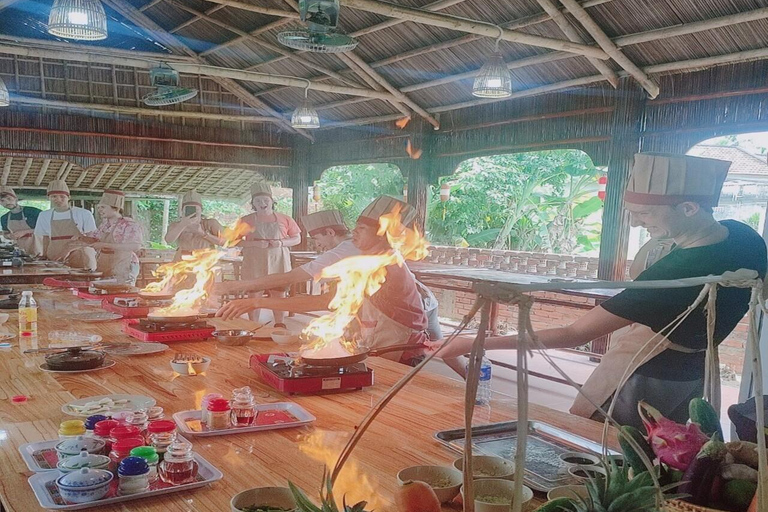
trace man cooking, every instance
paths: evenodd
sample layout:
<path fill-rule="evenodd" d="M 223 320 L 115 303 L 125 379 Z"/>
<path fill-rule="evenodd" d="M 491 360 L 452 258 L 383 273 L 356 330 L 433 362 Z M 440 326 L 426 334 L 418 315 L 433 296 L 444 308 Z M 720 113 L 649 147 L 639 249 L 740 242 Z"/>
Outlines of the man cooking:
<path fill-rule="evenodd" d="M 173 261 L 180 261 L 183 255 L 190 255 L 194 250 L 205 249 L 210 249 L 223 244 L 223 240 L 220 237 L 223 228 L 217 220 L 203 217 L 202 212 L 202 196 L 195 191 L 188 191 L 183 195 L 181 208 L 182 212 L 181 218 L 170 224 L 165 235 L 165 241 L 170 244 L 176 242 L 177 248 Z"/>
<path fill-rule="evenodd" d="M 54 180 L 47 186 L 47 193 L 52 208 L 43 212 L 39 215 L 35 229 L 35 235 L 43 238 L 43 254 L 46 259 L 64 262 L 71 267 L 92 270 L 97 268 L 96 252 L 93 248 L 84 246 L 77 239 L 83 235 L 92 236 L 97 229 L 93 215 L 90 211 L 69 205 L 70 192 L 65 180 Z"/>
<path fill-rule="evenodd" d="M 386 279 L 379 290 L 370 297 L 366 297 L 358 314 L 360 334 L 367 348 L 378 348 L 402 344 L 416 344 L 426 340 L 427 319 L 414 276 L 406 266 L 392 265 L 386 267 Z M 353 231 L 352 242 L 362 255 L 382 254 L 392 250 L 386 237 L 378 234 L 380 217 L 399 208 L 402 225 L 411 226 L 417 212 L 409 205 L 392 197 L 382 196 L 372 202 L 361 214 Z M 255 308 L 267 307 L 296 312 L 326 310 L 333 296 L 330 292 L 322 295 L 285 298 L 253 298 L 250 307 Z M 416 351 L 387 353 L 384 357 L 410 364 L 420 356 Z M 235 317 L 234 311 L 222 308 L 217 315 L 229 318 Z"/>
<path fill-rule="evenodd" d="M 0 205 L 10 210 L 0 218 L 3 235 L 12 240 L 16 246 L 29 256 L 36 257 L 42 255 L 42 239 L 34 234 L 35 227 L 41 210 L 33 207 L 19 205 L 17 196 L 13 188 L 8 186 L 0 186 Z"/>
<path fill-rule="evenodd" d="M 603 303 L 569 326 L 539 331 L 535 335 L 548 348 L 573 348 L 616 331 L 609 350 L 582 388 L 582 392 L 606 409 L 617 390 L 619 381 L 628 369 L 631 376 L 618 394 L 613 417 L 619 424 L 639 427 L 641 423 L 637 410 L 638 401 L 645 400 L 671 420 L 681 423 L 688 421 L 688 401 L 703 394 L 707 324 L 703 304 L 695 310 L 677 328 L 665 337 L 657 334 L 692 304 L 703 287 L 658 290 L 628 289 Z M 731 162 L 678 155 L 637 153 L 624 200 L 633 226 L 645 227 L 654 239 L 674 239 L 674 247 L 670 252 L 638 275 L 636 281 L 667 280 L 720 274 L 741 269 L 753 269 L 764 279 L 766 271 L 766 247 L 762 238 L 750 227 L 734 220 L 716 221 L 712 215 Z M 714 339 L 718 344 L 726 338 L 747 312 L 751 290 L 722 286 L 718 290 Z M 570 410 L 572 414 L 599 419 L 594 406 L 579 394 Z M 515 349 L 517 336 L 488 338 L 487 349 Z M 439 354 L 452 357 L 469 352 L 471 340 L 462 338 Z M 659 342 L 644 346 L 654 335 Z"/>

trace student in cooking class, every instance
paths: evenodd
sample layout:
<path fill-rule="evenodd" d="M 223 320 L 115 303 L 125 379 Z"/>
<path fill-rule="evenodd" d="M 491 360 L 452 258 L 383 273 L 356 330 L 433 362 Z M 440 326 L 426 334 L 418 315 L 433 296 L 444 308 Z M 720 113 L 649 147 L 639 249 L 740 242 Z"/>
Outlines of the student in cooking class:
<path fill-rule="evenodd" d="M 265 182 L 256 182 L 251 187 L 251 202 L 254 212 L 239 219 L 251 227 L 250 231 L 238 245 L 242 248 L 243 258 L 241 276 L 242 280 L 249 280 L 273 274 L 285 273 L 291 270 L 291 264 L 289 248 L 298 245 L 301 241 L 300 228 L 291 217 L 275 211 L 274 207 L 275 203 L 270 185 Z M 268 290 L 269 298 L 285 298 L 287 288 L 283 285 Z M 273 309 L 274 327 L 285 328 L 283 311 Z M 256 321 L 259 317 L 260 309 L 249 311 L 250 320 Z"/>
<path fill-rule="evenodd" d="M 569 326 L 538 331 L 535 336 L 546 348 L 573 348 L 612 333 L 611 347 L 581 389 L 590 399 L 578 394 L 570 410 L 572 414 L 600 420 L 600 415 L 593 403 L 606 409 L 617 395 L 613 417 L 621 425 L 642 426 L 637 403 L 643 399 L 671 420 L 681 423 L 687 422 L 689 400 L 703 395 L 707 341 L 707 319 L 703 304 L 696 308 L 671 332 L 666 328 L 688 309 L 703 289 L 699 287 L 657 289 L 627 289 L 593 309 Z M 680 155 L 641 153 L 636 155 L 624 200 L 632 225 L 646 228 L 654 239 L 672 239 L 674 244 L 667 254 L 639 273 L 635 281 L 660 281 L 722 274 L 743 269 L 755 270 L 762 279 L 766 273 L 766 246 L 761 236 L 745 224 L 732 220 L 718 221 L 712 216 L 731 162 Z M 748 310 L 751 289 L 723 286 L 717 292 L 714 339 L 718 345 L 730 334 Z M 463 337 L 438 352 L 439 356 L 456 357 L 469 352 L 473 339 Z M 486 349 L 516 349 L 517 336 L 488 337 Z M 628 380 L 619 390 L 619 384 L 626 373 Z M 712 377 L 719 384 L 719 374 Z"/>
<path fill-rule="evenodd" d="M 360 334 L 363 344 L 368 348 L 381 348 L 394 345 L 420 343 L 426 340 L 428 323 L 423 301 L 415 278 L 406 265 L 391 265 L 386 267 L 386 278 L 379 290 L 370 297 L 366 297 L 358 314 L 358 321 L 354 329 Z M 416 210 L 408 204 L 388 196 L 380 196 L 364 209 L 358 219 L 352 235 L 352 242 L 362 255 L 382 254 L 392 250 L 385 235 L 379 235 L 379 218 L 399 208 L 402 224 L 407 227 L 411 226 L 416 217 Z M 250 303 L 251 307 L 278 308 L 293 312 L 326 311 L 334 294 L 323 294 L 279 299 L 256 298 Z M 408 364 L 416 364 L 422 357 L 421 350 L 386 353 L 382 357 Z M 227 318 L 236 317 L 227 310 Z"/>
<path fill-rule="evenodd" d="M 49 260 L 62 261 L 71 267 L 92 270 L 97 267 L 96 252 L 92 247 L 85 246 L 77 239 L 82 235 L 90 236 L 97 230 L 93 214 L 88 210 L 70 205 L 70 189 L 64 180 L 52 180 L 47 188 L 47 194 L 52 208 L 39 214 L 35 230 L 35 235 L 41 237 L 43 241 L 43 257 Z"/>
<path fill-rule="evenodd" d="M 79 237 L 97 251 L 97 270 L 103 273 L 103 277 L 113 277 L 120 283 L 135 285 L 139 270 L 139 261 L 137 252 L 141 250 L 144 238 L 142 226 L 132 218 L 123 216 L 123 212 L 125 204 L 125 193 L 115 190 L 105 190 L 96 208 L 101 221 L 100 225 L 92 237 Z"/>
<path fill-rule="evenodd" d="M 177 243 L 177 249 L 173 261 L 180 261 L 184 255 L 190 255 L 194 250 L 209 249 L 222 245 L 224 242 L 220 237 L 223 228 L 217 220 L 204 217 L 202 210 L 202 196 L 195 191 L 188 191 L 183 195 L 181 207 L 182 217 L 170 224 L 165 236 L 165 241 L 169 244 Z"/>
<path fill-rule="evenodd" d="M 3 235 L 13 241 L 16 246 L 29 256 L 34 257 L 40 256 L 43 252 L 42 239 L 33 233 L 41 210 L 30 206 L 22 206 L 18 204 L 18 198 L 13 188 L 8 186 L 0 186 L 0 205 L 10 210 L 0 218 Z"/>

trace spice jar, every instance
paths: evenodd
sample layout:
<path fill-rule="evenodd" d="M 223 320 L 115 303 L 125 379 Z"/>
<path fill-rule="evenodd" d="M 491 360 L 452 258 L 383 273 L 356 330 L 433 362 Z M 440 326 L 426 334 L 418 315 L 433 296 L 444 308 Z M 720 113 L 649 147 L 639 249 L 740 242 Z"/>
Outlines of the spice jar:
<path fill-rule="evenodd" d="M 131 450 L 130 455 L 132 457 L 138 457 L 142 458 L 147 462 L 149 469 L 149 480 L 150 484 L 156 481 L 158 477 L 157 468 L 159 462 L 159 458 L 155 448 L 147 446 L 140 446 L 142 447 L 137 447 Z"/>
<path fill-rule="evenodd" d="M 192 445 L 183 441 L 175 441 L 168 449 L 163 460 L 158 467 L 158 473 L 161 480 L 166 483 L 173 485 L 179 485 L 194 482 L 198 472 L 198 465 L 194 458 L 194 454 L 192 451 Z"/>
<path fill-rule="evenodd" d="M 110 461 L 110 468 L 113 472 L 117 470 L 121 461 L 130 455 L 131 450 L 144 444 L 143 438 L 125 438 L 112 444 L 112 449 L 109 454 Z"/>
<path fill-rule="evenodd" d="M 149 490 L 149 466 L 146 460 L 140 457 L 129 456 L 123 459 L 120 463 L 117 472 L 119 478 L 118 493 L 121 495 L 131 495 L 145 492 Z"/>
<path fill-rule="evenodd" d="M 226 429 L 230 427 L 230 412 L 231 410 L 229 401 L 223 398 L 214 398 L 208 405 L 208 421 L 207 426 L 208 430 L 215 430 Z"/>
<path fill-rule="evenodd" d="M 231 408 L 231 425 L 235 427 L 242 427 L 252 425 L 256 416 L 256 412 L 254 400 L 250 387 L 246 386 L 233 391 L 233 400 Z"/>
<path fill-rule="evenodd" d="M 113 444 L 123 439 L 132 438 L 141 438 L 140 430 L 132 426 L 118 426 L 111 429 L 110 433 L 110 437 L 112 444 Z"/>
<path fill-rule="evenodd" d="M 67 420 L 60 423 L 58 434 L 60 440 L 73 439 L 86 434 L 86 430 L 84 422 L 80 420 Z"/>
<path fill-rule="evenodd" d="M 127 418 L 133 414 L 133 412 L 129 411 L 118 411 L 120 412 L 112 413 L 110 418 L 119 422 L 123 425 L 127 425 Z"/>
<path fill-rule="evenodd" d="M 223 395 L 219 393 L 211 393 L 204 395 L 201 401 L 201 425 L 206 426 L 208 422 L 208 406 L 213 399 L 223 398 Z"/>
<path fill-rule="evenodd" d="M 152 406 L 147 411 L 149 421 L 152 421 L 162 419 L 164 416 L 164 411 L 163 407 L 157 406 Z"/>
<path fill-rule="evenodd" d="M 96 423 L 108 419 L 107 416 L 101 415 L 94 415 L 86 417 L 84 424 L 86 431 L 86 435 L 93 434 L 95 427 Z"/>
<path fill-rule="evenodd" d="M 105 445 L 103 453 L 108 454 L 111 450 L 112 441 L 110 433 L 112 429 L 120 426 L 118 421 L 107 419 L 97 422 L 94 427 L 93 434 L 94 438 L 105 441 Z"/>
<path fill-rule="evenodd" d="M 126 418 L 127 425 L 137 428 L 141 437 L 142 437 L 146 440 L 148 436 L 147 431 L 148 419 L 148 415 L 147 411 L 143 409 L 139 409 Z"/>
<path fill-rule="evenodd" d="M 162 459 L 165 453 L 172 442 L 176 440 L 176 424 L 172 421 L 166 420 L 150 421 L 148 428 L 148 434 L 150 438 L 150 445 L 155 449 L 158 456 Z"/>

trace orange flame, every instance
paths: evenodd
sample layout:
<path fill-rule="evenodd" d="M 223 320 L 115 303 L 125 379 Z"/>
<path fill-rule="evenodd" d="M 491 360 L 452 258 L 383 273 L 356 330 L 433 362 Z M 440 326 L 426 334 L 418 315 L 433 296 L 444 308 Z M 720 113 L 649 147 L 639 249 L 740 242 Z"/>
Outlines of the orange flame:
<path fill-rule="evenodd" d="M 423 150 L 421 149 L 414 149 L 411 142 L 410 137 L 407 141 L 406 146 L 406 151 L 409 156 L 413 159 L 419 159 L 423 152 Z"/>
<path fill-rule="evenodd" d="M 354 459 L 349 459 L 334 484 L 334 494 L 339 502 L 343 497 L 348 505 L 354 504 L 360 501 L 368 501 L 367 510 L 383 510 L 387 504 L 378 497 L 377 486 L 373 485 L 367 475 L 359 469 Z M 346 435 L 330 431 L 316 430 L 303 438 L 299 445 L 301 451 L 313 459 L 323 463 L 331 469 L 334 465 L 346 442 Z"/>
<path fill-rule="evenodd" d="M 425 239 L 417 229 L 406 228 L 402 223 L 399 208 L 380 217 L 378 235 L 386 235 L 392 250 L 384 254 L 358 256 L 347 258 L 324 269 L 321 277 L 338 281 L 336 292 L 329 305 L 330 313 L 312 320 L 301 334 L 308 342 L 302 347 L 302 351 L 313 351 L 315 355 L 324 348 L 329 352 L 333 350 L 332 342 L 338 344 L 349 353 L 356 353 L 358 340 L 345 338 L 345 329 L 356 317 L 366 297 L 370 297 L 379 290 L 386 278 L 386 267 L 395 264 L 402 266 L 406 260 L 421 260 L 428 255 L 428 245 Z"/>
<path fill-rule="evenodd" d="M 194 287 L 176 292 L 171 305 L 156 310 L 155 314 L 162 316 L 185 316 L 197 314 L 208 298 L 210 290 L 213 285 L 215 276 L 213 268 L 226 253 L 222 250 L 214 248 L 193 251 L 191 256 L 180 261 L 161 265 L 155 272 L 155 276 L 162 276 L 161 281 L 149 284 L 141 291 L 154 292 L 170 290 L 176 285 L 182 282 L 191 274 L 195 277 Z M 253 228 L 246 223 L 240 220 L 231 228 L 226 228 L 220 237 L 224 240 L 224 248 L 233 247 Z"/>
<path fill-rule="evenodd" d="M 405 117 L 400 119 L 399 119 L 395 122 L 396 126 L 400 129 L 404 129 L 409 123 L 411 119 L 410 115 Z"/>

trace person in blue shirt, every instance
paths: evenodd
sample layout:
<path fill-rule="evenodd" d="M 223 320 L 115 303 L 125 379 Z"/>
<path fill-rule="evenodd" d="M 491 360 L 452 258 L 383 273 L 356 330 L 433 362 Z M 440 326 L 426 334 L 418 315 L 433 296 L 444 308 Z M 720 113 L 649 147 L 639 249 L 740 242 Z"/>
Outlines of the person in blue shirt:
<path fill-rule="evenodd" d="M 35 236 L 34 231 L 41 210 L 37 208 L 26 206 L 22 206 L 18 204 L 18 198 L 13 188 L 6 186 L 0 186 L 0 204 L 10 211 L 0 217 L 0 224 L 2 228 L 3 235 L 7 238 L 11 239 L 15 244 L 29 256 L 36 257 L 42 254 L 42 244 L 40 238 Z"/>

